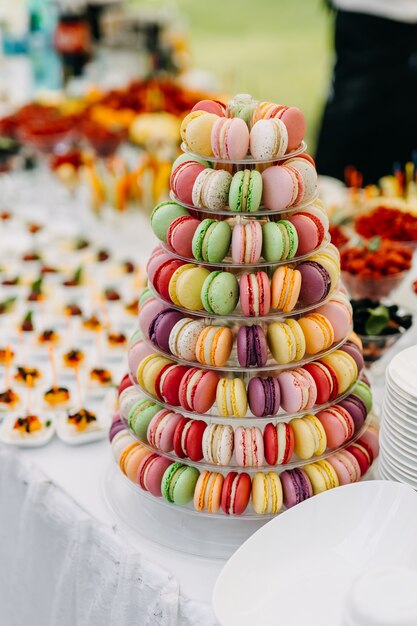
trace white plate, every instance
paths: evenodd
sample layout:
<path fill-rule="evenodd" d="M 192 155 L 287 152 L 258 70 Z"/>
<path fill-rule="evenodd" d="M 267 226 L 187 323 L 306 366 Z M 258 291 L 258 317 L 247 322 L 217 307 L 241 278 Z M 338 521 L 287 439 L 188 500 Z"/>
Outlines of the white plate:
<path fill-rule="evenodd" d="M 340 487 L 305 501 L 274 519 L 253 535 L 230 559 L 218 577 L 214 590 L 213 603 L 216 616 L 222 626 L 300 626 L 305 625 L 342 626 L 342 610 L 348 590 L 357 576 L 370 569 L 387 566 L 408 566 L 417 569 L 417 537 L 413 524 L 404 524 L 405 519 L 417 519 L 417 494 L 408 486 L 388 481 L 368 481 Z"/>
<path fill-rule="evenodd" d="M 389 420 L 393 418 L 402 424 L 409 432 L 415 436 L 417 436 L 417 420 L 410 418 L 409 414 L 401 409 L 395 404 L 393 400 L 386 399 L 382 412 L 383 416 L 382 420 Z"/>
<path fill-rule="evenodd" d="M 95 430 L 88 432 L 74 433 L 74 431 L 68 426 L 66 421 L 67 417 L 66 413 L 59 416 L 57 420 L 56 432 L 59 439 L 64 443 L 68 445 L 76 446 L 95 442 L 104 439 L 107 435 L 110 422 L 106 422 L 100 414 L 94 411 L 97 417 L 97 420 L 100 427 L 99 430 Z"/>
<path fill-rule="evenodd" d="M 401 391 L 397 389 L 390 383 L 388 377 L 386 380 L 386 393 L 387 397 L 394 399 L 398 401 L 408 410 L 414 413 L 417 413 L 417 402 L 415 402 L 409 397 L 406 396 L 405 392 Z"/>
<path fill-rule="evenodd" d="M 401 421 L 399 424 L 391 415 L 389 422 L 387 420 L 385 423 L 385 427 L 394 437 L 400 441 L 406 446 L 410 447 L 417 455 L 417 441 L 415 437 L 407 432 L 403 427 Z"/>
<path fill-rule="evenodd" d="M 394 437 L 385 429 L 383 435 L 381 433 L 380 439 L 382 439 L 386 447 L 395 458 L 398 459 L 408 465 L 410 465 L 410 469 L 416 472 L 417 477 L 417 454 L 402 444 L 398 439 Z"/>
<path fill-rule="evenodd" d="M 416 400 L 417 398 L 417 346 L 412 346 L 395 355 L 389 364 L 387 370 L 392 381 L 399 389 Z"/>
<path fill-rule="evenodd" d="M 39 418 L 42 423 L 49 421 L 52 423 L 49 427 L 45 426 L 39 433 L 31 436 L 16 438 L 12 436 L 13 432 L 13 426 L 16 420 L 21 414 L 15 413 L 4 420 L 0 427 L 0 441 L 5 444 L 25 448 L 32 448 L 44 446 L 51 440 L 54 435 L 56 428 L 56 421 L 53 415 L 48 415 L 44 420 L 40 415 Z"/>

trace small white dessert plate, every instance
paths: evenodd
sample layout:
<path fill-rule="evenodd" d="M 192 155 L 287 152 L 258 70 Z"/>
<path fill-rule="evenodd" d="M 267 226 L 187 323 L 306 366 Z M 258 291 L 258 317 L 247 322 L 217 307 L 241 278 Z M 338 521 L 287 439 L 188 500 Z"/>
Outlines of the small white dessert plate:
<path fill-rule="evenodd" d="M 386 481 L 368 481 L 340 487 L 311 498 L 270 521 L 245 542 L 229 560 L 218 577 L 214 590 L 213 605 L 215 614 L 221 626 L 252 626 L 257 623 L 265 626 L 313 624 L 323 626 L 341 626 L 346 623 L 345 605 L 352 583 L 364 572 L 380 568 L 403 567 L 417 571 L 417 537 L 413 524 L 404 524 L 405 519 L 417 519 L 417 494 L 407 485 Z"/>
<path fill-rule="evenodd" d="M 19 435 L 13 428 L 16 419 L 23 414 L 15 413 L 4 420 L 0 427 L 0 441 L 5 444 L 25 448 L 32 448 L 44 446 L 50 442 L 56 430 L 56 421 L 53 415 L 49 415 L 44 418 L 40 416 L 38 416 L 43 425 L 42 429 L 30 435 Z"/>
<path fill-rule="evenodd" d="M 77 432 L 72 426 L 67 424 L 67 418 L 68 412 L 61 414 L 57 420 L 56 432 L 59 439 L 64 443 L 68 445 L 75 446 L 92 443 L 104 439 L 106 436 L 108 431 L 108 427 L 99 412 L 93 411 L 96 415 L 98 429 L 85 432 Z"/>

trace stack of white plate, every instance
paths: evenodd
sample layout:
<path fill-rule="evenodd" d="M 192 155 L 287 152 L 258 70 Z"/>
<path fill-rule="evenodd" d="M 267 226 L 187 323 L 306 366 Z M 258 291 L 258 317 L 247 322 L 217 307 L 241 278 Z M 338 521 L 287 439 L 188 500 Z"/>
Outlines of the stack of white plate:
<path fill-rule="evenodd" d="M 382 412 L 382 421 L 380 435 L 380 450 L 379 463 L 381 478 L 403 482 L 417 489 L 417 346 L 413 346 L 401 352 L 395 356 L 387 367 L 385 381 L 385 394 Z"/>

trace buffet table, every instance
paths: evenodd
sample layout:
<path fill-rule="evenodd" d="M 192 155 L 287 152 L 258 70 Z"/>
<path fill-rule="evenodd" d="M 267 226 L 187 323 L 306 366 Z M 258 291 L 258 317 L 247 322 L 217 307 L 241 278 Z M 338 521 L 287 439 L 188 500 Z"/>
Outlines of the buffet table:
<path fill-rule="evenodd" d="M 0 622 L 5 625 L 74 626 L 187 625 L 209 626 L 216 623 L 211 606 L 211 596 L 215 580 L 223 565 L 223 561 L 205 559 L 174 552 L 147 541 L 117 518 L 107 505 L 103 488 L 105 473 L 112 461 L 110 448 L 106 440 L 87 445 L 67 446 L 55 439 L 45 447 L 21 450 L 0 446 Z M 45 193 L 45 179 L 30 179 L 25 175 L 25 186 L 18 176 L 19 196 L 14 196 L 13 180 L 7 190 L 8 199 L 13 199 L 27 219 L 47 219 L 46 207 L 54 213 L 56 234 L 83 231 L 100 245 L 117 248 L 123 240 L 123 253 L 144 266 L 155 241 L 145 214 L 138 211 L 118 218 L 114 215 L 100 222 L 87 209 L 85 197 L 80 193 L 75 204 L 48 179 L 52 195 Z M 371 374 L 378 411 L 382 398 L 384 365 L 394 353 L 417 340 L 415 328 L 401 339 Z M 410 285 L 416 272 L 415 268 L 402 288 L 402 303 L 416 309 Z M 14 246 L 20 242 L 7 241 Z"/>

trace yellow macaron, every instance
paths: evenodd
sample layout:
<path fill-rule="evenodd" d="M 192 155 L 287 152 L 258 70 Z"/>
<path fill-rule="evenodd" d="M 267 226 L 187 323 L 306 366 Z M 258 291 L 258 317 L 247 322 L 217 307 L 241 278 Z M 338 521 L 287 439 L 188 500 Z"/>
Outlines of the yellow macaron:
<path fill-rule="evenodd" d="M 284 322 L 291 330 L 294 336 L 296 345 L 296 351 L 295 355 L 294 360 L 297 361 L 301 360 L 304 356 L 306 351 L 306 343 L 305 336 L 299 322 L 294 319 L 288 319 Z"/>
<path fill-rule="evenodd" d="M 252 485 L 252 501 L 253 507 L 256 513 L 261 515 L 266 514 L 275 514 L 279 512 L 283 504 L 283 493 L 281 481 L 278 474 L 274 472 L 258 472 L 253 476 Z"/>
<path fill-rule="evenodd" d="M 154 359 L 147 363 L 142 372 L 142 377 L 145 389 L 153 396 L 157 397 L 156 389 L 155 384 L 158 377 L 162 369 L 167 365 L 173 364 L 172 361 L 164 357 L 158 356 L 158 358 Z"/>
<path fill-rule="evenodd" d="M 206 279 L 209 275 L 210 271 L 203 267 L 197 266 L 185 270 L 178 278 L 176 282 L 176 296 L 181 306 L 189 310 L 194 311 L 201 310 L 203 307 L 201 296 L 201 289 Z"/>
<path fill-rule="evenodd" d="M 184 272 L 190 269 L 197 267 L 195 264 L 184 264 L 175 271 L 171 277 L 168 288 L 170 298 L 175 305 L 182 306 L 177 296 L 177 283 L 178 279 L 182 274 Z"/>
<path fill-rule="evenodd" d="M 336 473 L 333 467 L 327 461 L 323 460 L 312 463 L 305 466 L 303 468 L 309 478 L 312 485 L 314 495 L 321 493 L 335 487 L 339 486 L 339 481 Z"/>
<path fill-rule="evenodd" d="M 221 378 L 217 384 L 216 395 L 216 402 L 219 413 L 224 417 L 245 417 L 247 410 L 247 395 L 246 388 L 243 382 L 240 378 L 233 378 L 229 379 L 225 378 Z"/>
<path fill-rule="evenodd" d="M 268 325 L 267 334 L 267 342 L 274 359 L 277 363 L 282 365 L 287 364 L 294 360 L 296 356 L 297 344 L 296 338 L 290 325 L 283 322 L 273 322 Z"/>
<path fill-rule="evenodd" d="M 331 366 L 335 371 L 338 383 L 338 393 L 342 394 L 351 386 L 358 376 L 358 369 L 355 361 L 350 355 L 340 350 L 337 350 L 321 358 L 323 362 Z"/>

